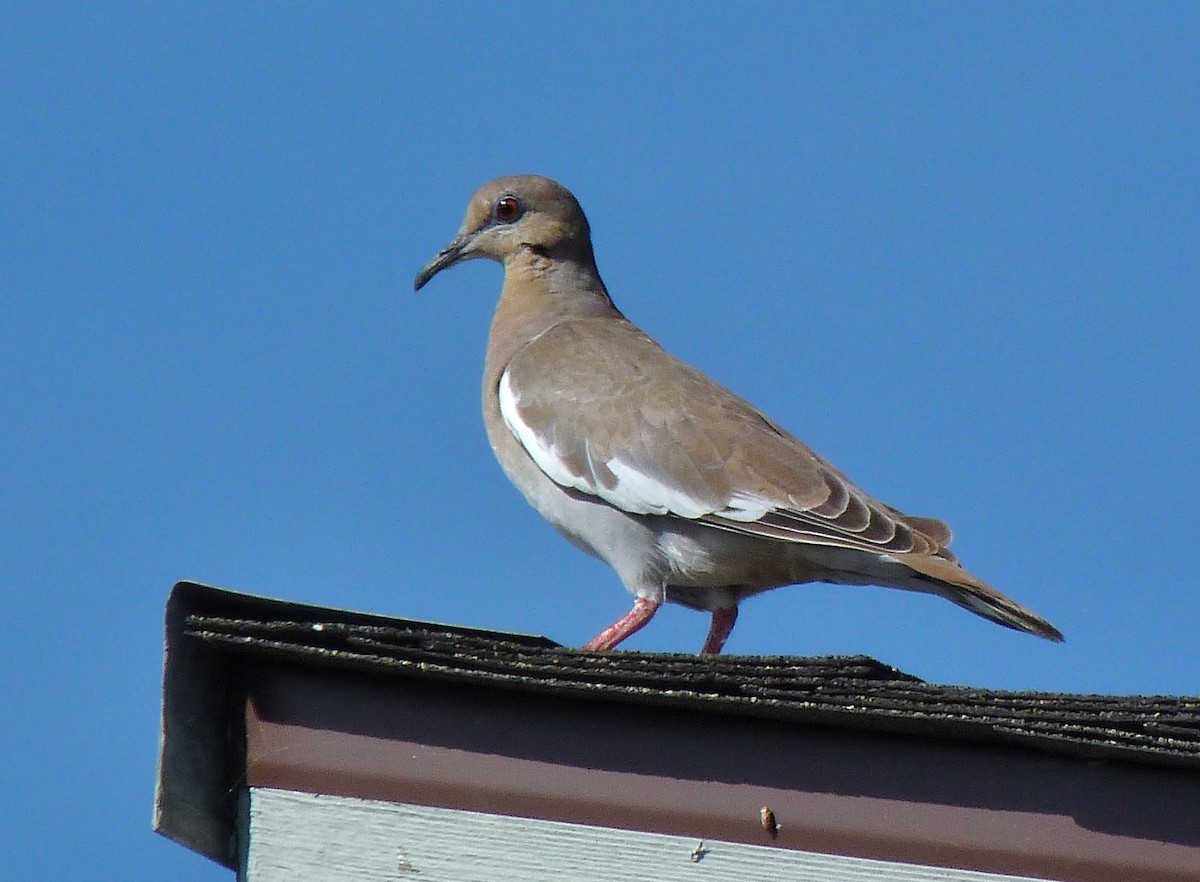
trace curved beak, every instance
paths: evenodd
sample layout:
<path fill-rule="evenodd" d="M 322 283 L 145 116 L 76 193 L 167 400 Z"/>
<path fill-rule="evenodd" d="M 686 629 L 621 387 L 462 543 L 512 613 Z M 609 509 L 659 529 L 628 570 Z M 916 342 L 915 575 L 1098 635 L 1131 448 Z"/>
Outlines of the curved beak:
<path fill-rule="evenodd" d="M 435 258 L 422 268 L 418 273 L 414 281 L 414 291 L 418 291 L 433 278 L 436 274 L 470 255 L 465 251 L 471 240 L 471 235 L 461 234 L 437 254 Z"/>

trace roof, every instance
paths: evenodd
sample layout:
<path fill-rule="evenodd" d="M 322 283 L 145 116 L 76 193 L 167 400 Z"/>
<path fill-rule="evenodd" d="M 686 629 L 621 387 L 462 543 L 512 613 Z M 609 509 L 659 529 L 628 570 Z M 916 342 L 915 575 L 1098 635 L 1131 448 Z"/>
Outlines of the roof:
<path fill-rule="evenodd" d="M 174 597 L 189 606 L 182 633 L 228 652 L 245 652 L 325 667 L 353 669 L 386 676 L 436 678 L 484 683 L 497 688 L 589 696 L 604 701 L 650 703 L 716 712 L 969 741 L 1019 743 L 1032 748 L 1085 757 L 1200 768 L 1200 697 L 1087 695 L 1025 691 L 1003 691 L 931 684 L 868 657 L 714 656 L 667 653 L 619 652 L 598 653 L 566 648 L 546 638 L 362 614 L 242 595 L 190 583 L 179 583 Z"/>
<path fill-rule="evenodd" d="M 246 595 L 184 581 L 175 586 L 167 607 L 167 657 L 164 676 L 163 729 L 156 811 L 156 830 L 230 866 L 238 781 L 245 782 L 245 735 L 232 724 L 242 713 L 233 670 L 264 665 L 355 683 L 453 685 L 502 696 L 505 692 L 607 707 L 687 714 L 697 726 L 708 720 L 767 720 L 812 731 L 857 731 L 872 738 L 892 734 L 911 742 L 954 742 L 1091 763 L 1102 759 L 1128 769 L 1200 770 L 1200 698 L 1083 695 L 997 691 L 930 684 L 867 657 L 710 656 L 629 652 L 590 652 L 564 647 L 547 638 L 379 616 Z"/>

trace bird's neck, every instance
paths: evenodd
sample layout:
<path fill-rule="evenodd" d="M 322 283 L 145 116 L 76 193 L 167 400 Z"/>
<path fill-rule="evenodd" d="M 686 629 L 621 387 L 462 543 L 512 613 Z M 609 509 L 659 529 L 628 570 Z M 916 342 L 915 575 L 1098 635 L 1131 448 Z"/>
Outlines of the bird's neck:
<path fill-rule="evenodd" d="M 487 375 L 499 375 L 518 349 L 550 328 L 564 321 L 603 315 L 621 316 L 612 302 L 589 254 L 586 259 L 567 259 L 545 256 L 530 250 L 522 250 L 505 261 L 505 283 L 492 323 L 489 343 Z"/>

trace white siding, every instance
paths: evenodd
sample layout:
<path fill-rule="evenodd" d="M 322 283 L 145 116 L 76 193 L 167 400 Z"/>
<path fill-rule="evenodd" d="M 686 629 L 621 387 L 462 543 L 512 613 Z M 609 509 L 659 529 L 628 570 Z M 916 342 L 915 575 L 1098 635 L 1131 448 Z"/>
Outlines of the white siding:
<path fill-rule="evenodd" d="M 594 882 L 633 880 L 640 882 L 791 882 L 847 882 L 861 880 L 900 882 L 976 882 L 1025 878 L 918 866 L 708 840 L 698 854 L 699 840 L 670 836 L 428 807 L 260 788 L 254 788 L 242 808 L 243 859 L 238 878 L 244 882 L 407 882 L 536 882 L 543 879 Z"/>

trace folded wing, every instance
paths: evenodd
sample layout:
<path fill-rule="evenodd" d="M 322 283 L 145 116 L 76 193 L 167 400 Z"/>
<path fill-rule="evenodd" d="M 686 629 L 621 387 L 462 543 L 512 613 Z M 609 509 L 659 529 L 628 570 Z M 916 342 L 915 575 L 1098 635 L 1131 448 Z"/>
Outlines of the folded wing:
<path fill-rule="evenodd" d="M 631 324 L 606 318 L 559 323 L 522 349 L 502 374 L 499 391 L 500 409 L 508 427 L 545 474 L 560 485 L 593 495 L 632 514 L 658 514 L 700 520 L 716 528 L 775 539 L 898 555 L 933 555 L 954 561 L 946 549 L 951 531 L 941 521 L 907 516 L 871 498 L 826 461 L 735 394 L 670 355 Z"/>

